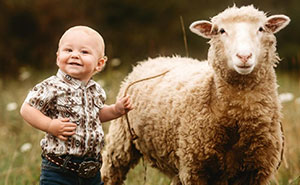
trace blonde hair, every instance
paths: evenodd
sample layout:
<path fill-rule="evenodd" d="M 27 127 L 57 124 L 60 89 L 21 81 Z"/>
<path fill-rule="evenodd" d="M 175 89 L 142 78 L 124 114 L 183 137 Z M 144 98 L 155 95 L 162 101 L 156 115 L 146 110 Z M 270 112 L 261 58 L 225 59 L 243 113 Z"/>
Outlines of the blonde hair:
<path fill-rule="evenodd" d="M 103 37 L 96 31 L 93 29 L 87 26 L 83 26 L 79 25 L 80 26 L 75 26 L 70 28 L 66 31 L 64 33 L 60 39 L 58 44 L 58 48 L 60 47 L 63 39 L 67 34 L 73 31 L 82 31 L 91 36 L 93 36 L 95 37 L 95 41 L 98 43 L 99 47 L 98 49 L 102 56 L 100 57 L 105 57 L 105 45 Z"/>

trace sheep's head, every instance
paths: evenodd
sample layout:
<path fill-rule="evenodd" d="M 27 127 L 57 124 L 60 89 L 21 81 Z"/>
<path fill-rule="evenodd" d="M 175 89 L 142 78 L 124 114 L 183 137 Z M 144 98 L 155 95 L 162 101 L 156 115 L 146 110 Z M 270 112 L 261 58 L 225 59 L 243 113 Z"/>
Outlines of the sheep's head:
<path fill-rule="evenodd" d="M 195 22 L 190 25 L 190 30 L 195 33 L 205 38 L 210 39 L 210 44 L 211 46 L 209 50 L 208 59 L 215 69 L 225 66 L 226 69 L 222 69 L 221 74 L 226 70 L 238 76 L 251 74 L 255 69 L 262 65 L 270 65 L 274 66 L 278 59 L 276 52 L 276 40 L 274 34 L 286 26 L 290 21 L 289 17 L 282 15 L 275 15 L 267 17 L 264 12 L 259 11 L 251 5 L 238 8 L 235 6 L 227 9 L 223 12 L 214 17 L 209 21 L 204 20 Z"/>

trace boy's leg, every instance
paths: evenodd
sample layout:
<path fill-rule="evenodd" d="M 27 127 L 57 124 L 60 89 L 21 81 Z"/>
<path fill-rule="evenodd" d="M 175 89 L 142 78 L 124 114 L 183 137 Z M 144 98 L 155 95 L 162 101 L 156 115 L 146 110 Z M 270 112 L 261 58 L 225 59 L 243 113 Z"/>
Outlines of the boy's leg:
<path fill-rule="evenodd" d="M 78 176 L 78 174 L 72 172 L 67 170 L 65 170 L 53 163 L 44 158 L 43 157 L 42 162 L 40 180 L 40 185 L 74 185 L 78 184 L 85 185 L 103 185 L 105 184 L 101 181 L 100 170 L 94 177 L 88 178 L 83 178 Z"/>
<path fill-rule="evenodd" d="M 44 158 L 42 160 L 41 170 L 40 181 L 40 185 L 73 185 L 78 184 L 78 178 L 70 172 L 69 173 L 65 171 L 60 167 Z"/>
<path fill-rule="evenodd" d="M 100 170 L 95 177 L 89 178 L 80 178 L 81 185 L 104 185 L 104 184 L 101 180 Z"/>

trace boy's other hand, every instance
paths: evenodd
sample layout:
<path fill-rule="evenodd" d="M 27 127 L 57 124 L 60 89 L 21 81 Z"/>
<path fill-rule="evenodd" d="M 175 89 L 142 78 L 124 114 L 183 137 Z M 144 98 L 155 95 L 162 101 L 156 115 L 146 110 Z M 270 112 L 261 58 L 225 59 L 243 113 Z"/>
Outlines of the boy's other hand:
<path fill-rule="evenodd" d="M 68 137 L 73 135 L 75 134 L 75 130 L 77 126 L 75 123 L 73 123 L 69 122 L 69 118 L 61 118 L 57 119 L 52 119 L 49 124 L 47 131 L 49 133 L 64 141 L 66 141 Z"/>
<path fill-rule="evenodd" d="M 122 115 L 129 111 L 133 109 L 133 107 L 131 103 L 130 97 L 128 96 L 126 96 L 122 98 L 117 101 L 115 105 L 115 111 L 120 114 Z"/>

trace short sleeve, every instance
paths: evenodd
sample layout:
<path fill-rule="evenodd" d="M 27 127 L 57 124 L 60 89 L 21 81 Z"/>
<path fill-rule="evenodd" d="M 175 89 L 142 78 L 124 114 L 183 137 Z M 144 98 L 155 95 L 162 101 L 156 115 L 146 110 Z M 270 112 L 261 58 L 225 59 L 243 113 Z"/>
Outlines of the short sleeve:
<path fill-rule="evenodd" d="M 53 97 L 54 96 L 48 88 L 46 83 L 42 82 L 33 87 L 33 88 L 28 94 L 25 100 L 25 102 L 32 106 L 33 107 L 43 112 L 45 112 L 50 101 Z"/>
<path fill-rule="evenodd" d="M 99 107 L 97 108 L 102 109 L 105 103 L 106 99 L 106 94 L 103 88 L 99 85 L 97 85 L 95 91 L 96 89 L 95 98 L 93 98 L 93 101 L 96 107 Z"/>
<path fill-rule="evenodd" d="M 106 97 L 107 99 L 106 94 L 103 88 L 101 88 L 100 91 L 100 96 L 99 94 L 100 100 L 101 100 L 104 105 L 106 100 Z"/>

